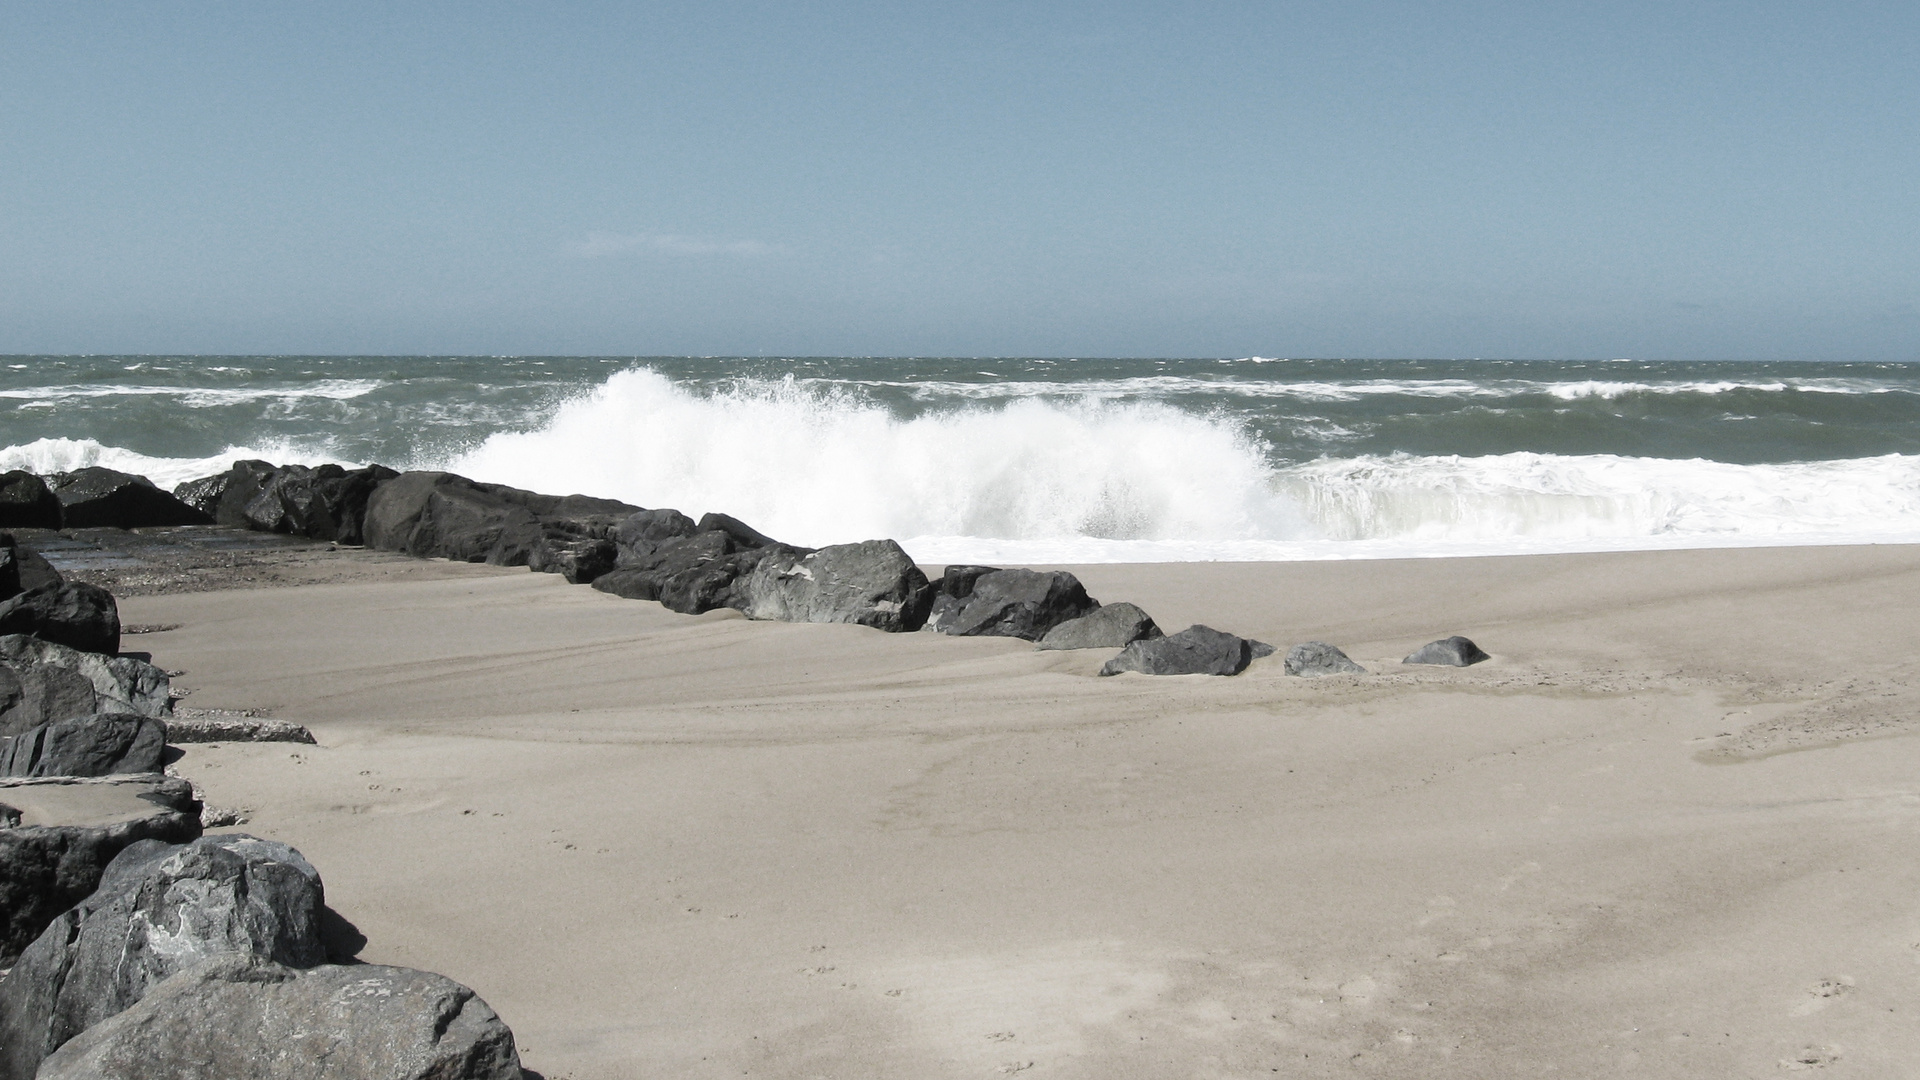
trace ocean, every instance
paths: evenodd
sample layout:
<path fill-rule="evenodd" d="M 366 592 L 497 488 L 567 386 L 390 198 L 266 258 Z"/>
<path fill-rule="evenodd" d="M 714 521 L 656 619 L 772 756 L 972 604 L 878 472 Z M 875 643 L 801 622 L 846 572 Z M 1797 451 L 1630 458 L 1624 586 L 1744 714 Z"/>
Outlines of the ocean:
<path fill-rule="evenodd" d="M 143 474 L 164 486 L 223 470 L 235 459 L 443 469 L 541 491 L 615 497 L 644 506 L 727 512 L 778 538 L 807 546 L 891 536 L 922 562 L 1046 563 L 1403 557 L 1749 545 L 1920 542 L 1920 364 L 1468 360 L 533 357 L 10 356 L 0 361 L 0 468 L 49 472 L 96 464 Z"/>

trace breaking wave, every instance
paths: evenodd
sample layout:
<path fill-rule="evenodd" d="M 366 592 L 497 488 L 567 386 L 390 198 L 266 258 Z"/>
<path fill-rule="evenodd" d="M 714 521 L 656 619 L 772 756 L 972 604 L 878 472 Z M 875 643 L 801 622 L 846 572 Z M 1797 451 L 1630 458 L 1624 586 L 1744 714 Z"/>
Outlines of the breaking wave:
<path fill-rule="evenodd" d="M 1234 421 L 1153 402 L 1019 398 L 903 418 L 846 390 L 787 380 L 741 380 L 702 394 L 641 368 L 621 373 L 562 408 L 536 430 L 497 434 L 445 465 L 468 475 L 545 491 L 576 491 L 689 511 L 725 510 L 782 539 L 814 545 L 891 535 L 922 560 L 1108 561 L 1422 555 L 1750 544 L 1920 541 L 1920 456 L 1897 455 L 1804 463 L 1746 465 L 1610 455 L 1504 454 L 1474 457 L 1399 454 L 1284 463 Z"/>

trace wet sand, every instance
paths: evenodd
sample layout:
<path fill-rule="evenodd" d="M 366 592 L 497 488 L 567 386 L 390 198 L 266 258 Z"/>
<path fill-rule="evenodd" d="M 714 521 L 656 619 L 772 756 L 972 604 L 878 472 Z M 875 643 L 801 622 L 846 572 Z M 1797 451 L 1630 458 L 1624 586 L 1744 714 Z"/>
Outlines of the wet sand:
<path fill-rule="evenodd" d="M 1171 631 L 1196 621 L 1286 646 L 1313 638 L 1339 644 L 1372 674 L 1307 680 L 1283 676 L 1278 655 L 1233 678 L 1092 677 L 1109 652 L 1037 652 L 1023 642 L 751 622 L 729 611 L 691 618 L 516 569 L 334 558 L 317 584 L 127 596 L 124 620 L 164 628 L 128 640 L 180 675 L 194 708 L 258 710 L 311 727 L 320 745 L 188 745 L 178 766 L 216 805 L 248 808 L 246 831 L 295 844 L 322 870 L 331 904 L 368 938 L 361 959 L 436 970 L 474 986 L 516 1030 L 527 1066 L 546 1077 L 1251 1077 L 1757 1077 L 1806 1068 L 1852 1077 L 1907 1077 L 1920 1057 L 1920 547 L 1879 546 L 1333 563 L 1075 567 L 1096 597 L 1140 603 Z M 1473 636 L 1495 659 L 1467 670 L 1401 667 L 1399 657 L 1453 632 Z"/>

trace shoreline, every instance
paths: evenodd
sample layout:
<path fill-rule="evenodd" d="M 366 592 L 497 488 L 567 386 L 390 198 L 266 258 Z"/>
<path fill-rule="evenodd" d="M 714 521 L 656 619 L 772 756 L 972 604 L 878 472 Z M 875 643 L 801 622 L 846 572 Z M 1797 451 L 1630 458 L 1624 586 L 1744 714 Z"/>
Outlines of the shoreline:
<path fill-rule="evenodd" d="M 475 988 L 517 1032 L 527 1066 L 552 1080 L 635 1075 L 1144 1076 L 1203 1071 L 1318 1076 L 1614 1074 L 1627 1062 L 1647 1076 L 1749 1075 L 1824 1056 L 1888 1076 L 1920 1054 L 1907 1013 L 1920 878 L 1902 852 L 1920 835 L 1920 660 L 1920 546 L 1877 545 L 1297 563 L 1095 564 L 1069 567 L 1100 600 L 1136 602 L 1172 630 L 1195 620 L 1286 646 L 1313 638 L 1337 643 L 1373 674 L 1298 680 L 1263 659 L 1237 677 L 1091 677 L 1108 652 L 1037 652 L 1026 642 L 674 613 L 517 569 L 432 561 L 411 577 L 368 565 L 332 583 L 126 597 L 128 621 L 175 628 L 140 637 L 198 708 L 254 708 L 310 727 L 320 745 L 192 744 L 180 765 L 218 805 L 251 808 L 245 831 L 295 844 L 326 870 L 329 902 L 371 941 L 362 959 L 438 970 Z M 1399 656 L 1448 632 L 1472 635 L 1495 659 L 1467 669 L 1399 670 Z"/>

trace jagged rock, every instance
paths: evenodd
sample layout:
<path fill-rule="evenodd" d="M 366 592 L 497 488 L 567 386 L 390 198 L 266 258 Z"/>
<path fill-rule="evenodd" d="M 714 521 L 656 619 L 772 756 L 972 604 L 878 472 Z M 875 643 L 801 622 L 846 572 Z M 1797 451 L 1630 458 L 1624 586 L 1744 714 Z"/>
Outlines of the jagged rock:
<path fill-rule="evenodd" d="M 577 495 L 549 496 L 498 485 L 482 484 L 444 472 L 407 472 L 380 484 L 368 500 L 364 530 L 366 546 L 421 556 L 506 565 L 527 565 L 535 545 L 552 532 L 564 532 L 580 538 L 609 539 L 621 523 L 641 509 L 621 502 Z"/>
<path fill-rule="evenodd" d="M 10 599 L 23 591 L 20 585 L 20 564 L 16 553 L 17 547 L 14 537 L 8 533 L 0 533 L 0 602 Z"/>
<path fill-rule="evenodd" d="M 764 559 L 777 555 L 799 558 L 811 551 L 777 543 L 761 547 L 743 546 L 743 542 L 730 532 L 715 529 L 649 543 L 645 549 L 633 545 L 622 552 L 622 566 L 594 580 L 593 588 L 631 599 L 656 600 L 671 610 L 694 615 L 721 607 L 745 608 L 742 585 Z"/>
<path fill-rule="evenodd" d="M 177 844 L 200 836 L 200 808 L 189 781 L 174 778 L 116 776 L 87 780 L 68 778 L 0 781 L 0 873 L 0 968 L 12 967 L 22 951 L 58 916 L 94 892 L 107 865 L 127 846 L 145 840 Z"/>
<path fill-rule="evenodd" d="M 233 475 L 228 472 L 186 481 L 175 486 L 173 493 L 177 499 L 217 520 L 217 512 L 221 498 Z"/>
<path fill-rule="evenodd" d="M 1247 639 L 1197 624 L 1177 633 L 1158 638 L 1133 642 L 1101 668 L 1099 675 L 1106 676 L 1133 671 L 1151 675 L 1203 674 L 1232 676 L 1244 671 L 1253 658 L 1253 643 Z"/>
<path fill-rule="evenodd" d="M 730 536 L 738 548 L 745 549 L 785 546 L 761 533 L 735 518 L 723 513 L 706 513 L 695 527 L 695 532 L 720 531 Z"/>
<path fill-rule="evenodd" d="M 936 631 L 952 621 L 954 615 L 971 595 L 973 586 L 978 578 L 988 573 L 996 572 L 1001 568 L 975 565 L 951 565 L 945 567 L 941 578 L 935 584 L 935 595 L 924 629 Z"/>
<path fill-rule="evenodd" d="M 957 636 L 1008 636 L 1037 641 L 1057 624 L 1089 614 L 1100 606 L 1072 574 L 1061 571 L 1046 573 L 1023 569 L 993 570 L 975 576 L 967 593 L 954 607 L 938 613 L 943 617 L 935 627 L 939 632 Z M 942 595 L 948 593 L 943 579 Z"/>
<path fill-rule="evenodd" d="M 215 957 L 259 958 L 304 969 L 327 960 L 320 929 L 324 897 L 318 873 L 293 847 L 240 834 L 223 834 L 172 846 L 150 840 L 132 844 L 111 862 L 92 895 L 58 917 L 22 953 L 11 974 L 0 985 L 0 1080 L 29 1080 L 45 1057 L 76 1035 L 133 1005 L 164 980 Z"/>
<path fill-rule="evenodd" d="M 65 583 L 64 577 L 39 553 L 23 543 L 17 543 L 14 547 L 13 557 L 18 577 L 18 590 L 23 592 L 51 586 L 58 586 Z"/>
<path fill-rule="evenodd" d="M 115 598 L 107 590 L 88 583 L 74 582 L 26 591 L 0 603 L 0 635 L 19 634 L 31 636 L 80 650 L 113 656 L 119 653 L 121 627 Z"/>
<path fill-rule="evenodd" d="M 1041 638 L 1036 647 L 1046 650 L 1105 648 L 1121 648 L 1135 641 L 1160 637 L 1162 632 L 1147 613 L 1133 604 L 1120 602 L 1103 606 L 1087 615 L 1058 624 Z"/>
<path fill-rule="evenodd" d="M 619 523 L 616 532 L 616 540 L 622 551 L 622 565 L 626 564 L 629 548 L 643 557 L 661 542 L 693 535 L 700 530 L 692 519 L 674 509 L 641 510 Z"/>
<path fill-rule="evenodd" d="M 209 516 L 157 487 L 144 477 L 96 466 L 52 476 L 49 485 L 62 505 L 62 527 L 69 529 L 104 527 L 127 528 L 210 524 Z"/>
<path fill-rule="evenodd" d="M 794 622 L 853 623 L 893 632 L 914 631 L 924 624 L 933 588 L 909 556 L 893 540 L 877 540 L 830 546 L 805 554 L 784 547 L 762 559 L 738 588 L 742 610 L 751 618 Z"/>
<path fill-rule="evenodd" d="M 45 724 L 14 736 L 0 737 L 0 777 L 92 777 L 131 773 L 159 773 L 162 769 L 168 727 L 157 719 L 131 714 L 95 714 Z"/>
<path fill-rule="evenodd" d="M 1423 664 L 1465 667 L 1490 659 L 1490 655 L 1481 650 L 1473 641 L 1465 637 L 1456 635 L 1429 643 L 1404 659 L 1402 664 Z"/>
<path fill-rule="evenodd" d="M 1292 646 L 1284 659 L 1284 670 L 1287 675 L 1313 677 L 1336 674 L 1365 673 L 1365 669 L 1353 661 L 1340 649 L 1332 645 L 1320 642 L 1308 642 Z"/>
<path fill-rule="evenodd" d="M 535 572 L 557 573 L 573 584 L 588 584 L 614 568 L 620 551 L 617 543 L 610 539 L 545 535 L 530 548 L 528 567 Z"/>
<path fill-rule="evenodd" d="M 130 657 L 108 657 L 21 635 L 0 636 L 0 736 L 15 735 L 43 724 L 96 713 L 128 713 L 152 717 L 164 717 L 169 710 L 170 679 L 158 668 Z"/>
<path fill-rule="evenodd" d="M 155 986 L 139 1003 L 76 1036 L 45 1060 L 38 1074 L 41 1080 L 519 1080 L 522 1074 L 511 1031 L 473 990 L 437 974 L 379 965 L 328 965 L 301 970 L 242 956 L 206 961 Z"/>
<path fill-rule="evenodd" d="M 176 497 L 212 515 L 217 523 L 231 527 L 294 535 L 349 544 L 361 544 L 366 505 L 374 489 L 399 473 L 378 464 L 351 471 L 335 464 L 276 466 L 261 460 L 237 460 L 229 472 L 184 483 L 175 489 Z"/>
<path fill-rule="evenodd" d="M 62 504 L 42 478 L 21 469 L 0 473 L 0 528 L 34 528 L 56 530 L 62 527 Z"/>

